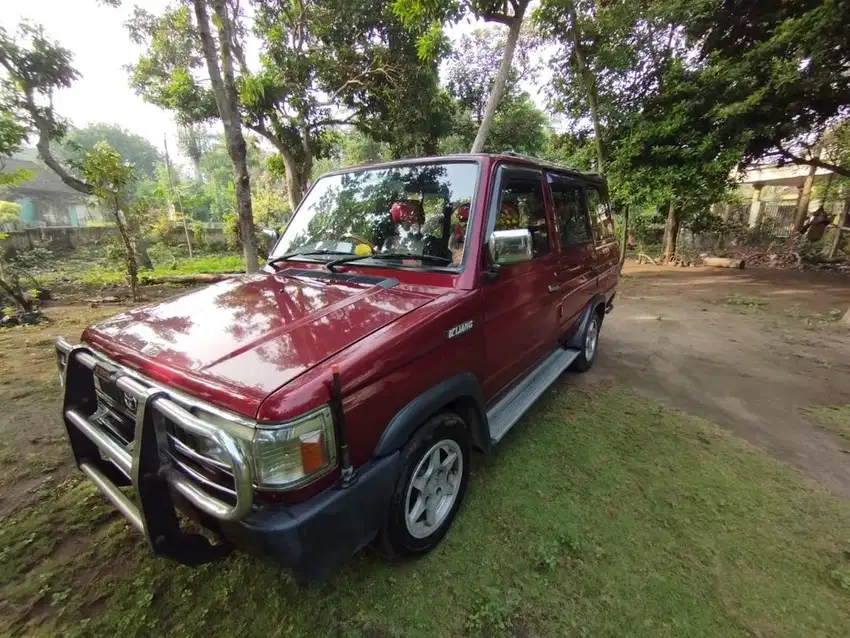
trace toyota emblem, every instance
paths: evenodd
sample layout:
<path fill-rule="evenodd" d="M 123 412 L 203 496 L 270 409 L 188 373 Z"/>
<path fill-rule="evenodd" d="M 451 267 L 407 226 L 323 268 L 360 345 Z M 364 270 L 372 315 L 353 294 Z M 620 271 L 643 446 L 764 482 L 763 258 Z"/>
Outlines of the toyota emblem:
<path fill-rule="evenodd" d="M 138 408 L 138 400 L 133 396 L 129 394 L 125 393 L 123 396 L 123 403 L 131 412 L 135 413 Z"/>

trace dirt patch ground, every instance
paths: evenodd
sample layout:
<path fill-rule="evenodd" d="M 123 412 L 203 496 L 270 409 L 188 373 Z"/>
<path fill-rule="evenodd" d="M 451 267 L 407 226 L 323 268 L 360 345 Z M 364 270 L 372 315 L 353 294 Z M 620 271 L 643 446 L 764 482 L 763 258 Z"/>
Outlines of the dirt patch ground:
<path fill-rule="evenodd" d="M 55 337 L 62 335 L 76 340 L 85 326 L 127 309 L 127 304 L 103 304 L 95 307 L 75 296 L 68 295 L 49 305 L 45 312 L 49 321 L 33 326 L 23 326 L 0 330 L 0 519 L 36 501 L 41 494 L 62 482 L 72 468 L 67 442 L 59 418 L 60 393 L 52 344 Z M 162 287 L 145 289 L 146 299 L 151 301 L 178 293 L 179 289 Z"/>
<path fill-rule="evenodd" d="M 619 384 L 665 404 L 718 423 L 792 465 L 836 493 L 850 499 L 850 442 L 819 426 L 804 410 L 810 407 L 850 403 L 850 329 L 835 320 L 850 306 L 850 279 L 825 273 L 770 270 L 734 270 L 699 268 L 674 268 L 628 265 L 614 309 L 606 322 L 599 358 L 599 369 Z"/>

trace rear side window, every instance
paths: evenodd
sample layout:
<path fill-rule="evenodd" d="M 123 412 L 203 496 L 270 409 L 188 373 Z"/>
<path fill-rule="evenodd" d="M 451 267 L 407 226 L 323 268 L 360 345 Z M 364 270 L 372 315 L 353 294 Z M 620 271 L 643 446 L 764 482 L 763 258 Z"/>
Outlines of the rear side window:
<path fill-rule="evenodd" d="M 489 230 L 506 230 L 527 228 L 532 236 L 533 257 L 538 257 L 548 254 L 550 250 L 545 203 L 540 174 L 533 171 L 518 169 L 502 168 L 498 197 L 498 205 L 489 222 Z"/>
<path fill-rule="evenodd" d="M 556 219 L 562 247 L 582 245 L 591 242 L 591 236 L 584 204 L 584 196 L 581 186 L 575 182 L 556 179 L 551 182 L 551 189 Z"/>
<path fill-rule="evenodd" d="M 601 190 L 596 187 L 590 186 L 586 188 L 588 209 L 593 227 L 596 240 L 599 243 L 606 243 L 615 239 L 613 218 L 606 198 Z"/>

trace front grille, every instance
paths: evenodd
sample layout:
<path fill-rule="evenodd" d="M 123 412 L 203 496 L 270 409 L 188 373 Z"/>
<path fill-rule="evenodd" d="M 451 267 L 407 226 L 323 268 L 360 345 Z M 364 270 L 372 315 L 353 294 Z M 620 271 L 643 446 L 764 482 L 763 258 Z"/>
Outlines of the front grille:
<path fill-rule="evenodd" d="M 202 447 L 200 438 L 179 427 L 160 414 L 153 417 L 165 431 L 166 447 L 164 451 L 174 467 L 206 491 L 231 504 L 236 501 L 235 481 L 229 465 L 198 452 Z M 137 400 L 120 389 L 110 374 L 93 374 L 97 403 L 97 410 L 91 419 L 100 425 L 115 439 L 123 445 L 128 452 L 132 450 L 135 433 L 136 411 L 138 407 Z"/>
<path fill-rule="evenodd" d="M 96 420 L 111 432 L 126 446 L 133 441 L 135 433 L 135 410 L 138 401 L 127 395 L 110 379 L 106 379 L 98 375 L 94 375 L 94 381 L 98 410 L 95 416 Z"/>
<path fill-rule="evenodd" d="M 207 490 L 212 490 L 216 496 L 229 503 L 235 503 L 236 496 L 235 481 L 229 465 L 209 456 L 203 454 L 198 451 L 203 447 L 199 438 L 166 420 L 164 428 L 166 433 L 167 445 L 166 452 L 175 467 L 184 474 Z"/>

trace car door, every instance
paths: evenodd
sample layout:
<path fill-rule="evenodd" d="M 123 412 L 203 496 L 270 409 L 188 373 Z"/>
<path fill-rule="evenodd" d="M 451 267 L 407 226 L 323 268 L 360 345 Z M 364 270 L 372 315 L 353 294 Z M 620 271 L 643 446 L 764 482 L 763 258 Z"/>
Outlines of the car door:
<path fill-rule="evenodd" d="M 527 228 L 532 234 L 532 258 L 528 261 L 502 265 L 487 272 L 482 280 L 483 309 L 485 340 L 485 363 L 481 389 L 488 402 L 494 399 L 529 368 L 557 346 L 557 273 L 558 257 L 553 245 L 554 225 L 545 205 L 543 176 L 541 171 L 501 164 L 496 171 L 485 233 L 488 238 L 494 229 L 503 230 Z"/>
<path fill-rule="evenodd" d="M 619 260 L 620 252 L 614 231 L 613 219 L 607 197 L 607 193 L 603 183 L 588 183 L 585 187 L 587 205 L 594 237 L 596 251 L 598 280 L 597 287 L 602 292 L 610 290 L 616 285 L 619 275 Z"/>
<path fill-rule="evenodd" d="M 596 291 L 596 256 L 592 233 L 587 212 L 586 199 L 583 181 L 564 175 L 550 174 L 547 176 L 552 199 L 559 250 L 558 278 L 559 292 L 559 304 L 556 311 L 559 335 L 564 335 L 575 322 Z"/>

